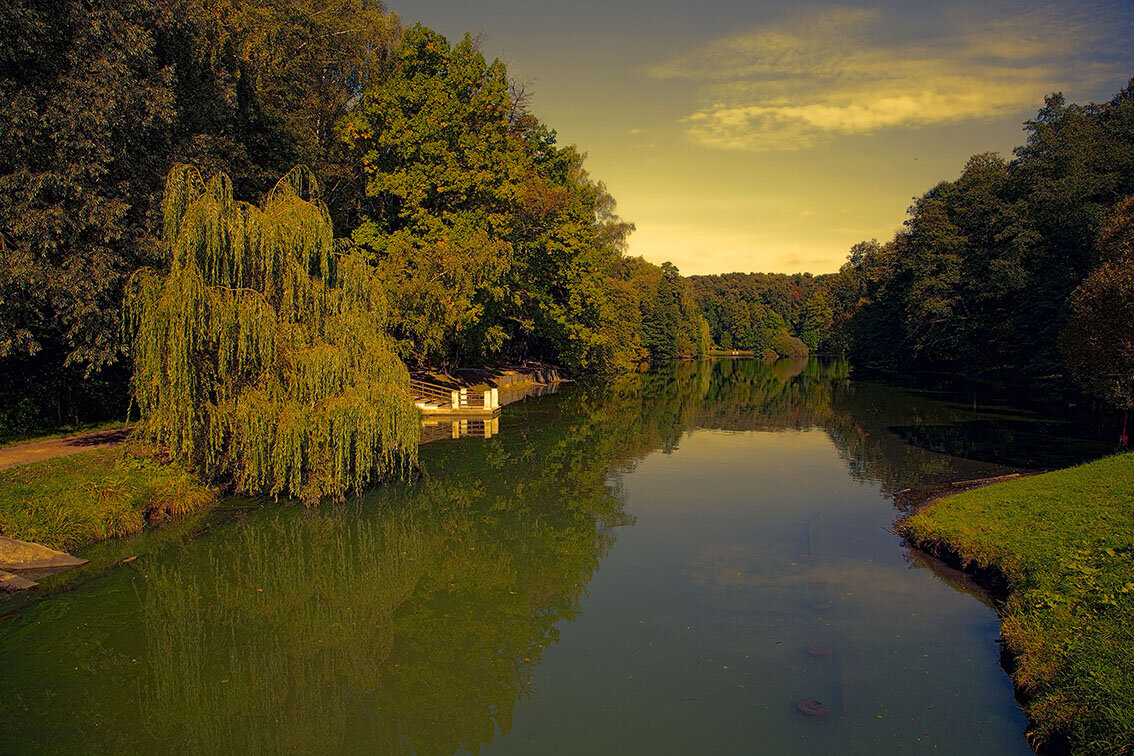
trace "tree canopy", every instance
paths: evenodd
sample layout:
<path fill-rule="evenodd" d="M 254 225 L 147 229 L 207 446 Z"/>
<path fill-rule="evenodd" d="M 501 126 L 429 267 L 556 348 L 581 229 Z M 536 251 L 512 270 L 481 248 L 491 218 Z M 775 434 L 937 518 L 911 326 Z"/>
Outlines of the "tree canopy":
<path fill-rule="evenodd" d="M 1071 375 L 1108 401 L 1126 403 L 1117 393 L 1100 389 L 1122 366 L 1120 343 L 1134 312 L 1122 292 L 1131 265 L 1119 250 L 1129 247 L 1128 198 L 1134 191 L 1134 81 L 1105 104 L 1069 105 L 1060 94 L 1049 96 L 1035 118 L 1026 123 L 1027 139 L 1010 161 L 990 153 L 973 156 L 955 181 L 943 181 L 915 200 L 904 228 L 890 242 L 857 244 L 839 274 L 821 279 L 833 312 L 830 340 L 857 362 L 886 367 L 943 370 L 971 375 L 1011 376 L 1018 381 Z"/>
<path fill-rule="evenodd" d="M 831 315 L 822 292 L 825 286 L 824 277 L 814 277 L 809 274 L 728 273 L 719 275 L 691 276 L 690 280 L 697 305 L 707 324 L 712 342 L 723 349 L 751 350 L 758 355 L 796 356 L 800 350 L 793 337 L 813 351 L 824 350 L 828 345 Z"/>
<path fill-rule="evenodd" d="M 15 0 L 0 5 L 0 180 L 0 396 L 0 432 L 59 424 L 85 410 L 87 421 L 125 412 L 128 369 L 114 366 L 129 355 L 119 327 L 125 282 L 139 266 L 162 265 L 160 205 L 165 174 L 177 163 L 193 163 L 209 173 L 225 171 L 239 196 L 261 196 L 296 163 L 310 164 L 327 182 L 326 200 L 336 222 L 348 225 L 364 195 L 351 156 L 334 129 L 337 121 L 381 70 L 398 28 L 397 19 L 375 0 L 161 0 L 93 0 L 85 2 Z"/>
<path fill-rule="evenodd" d="M 604 185 L 589 178 L 577 149 L 557 145 L 556 134 L 527 111 L 525 94 L 511 81 L 501 61 L 487 62 L 469 35 L 453 46 L 441 35 L 419 24 L 407 29 L 393 54 L 390 74 L 366 92 L 359 108 L 342 123 L 344 137 L 362 156 L 371 211 L 354 231 L 353 240 L 368 250 L 393 303 L 392 329 L 408 359 L 430 362 L 471 363 L 535 357 L 589 370 L 625 366 L 644 355 L 634 312 L 641 310 L 641 297 L 654 298 L 630 282 L 643 265 L 627 265 L 621 256 L 632 225 L 619 219 Z"/>
<path fill-rule="evenodd" d="M 141 266 L 161 275 L 171 270 L 162 212 L 163 179 L 174 165 L 194 164 L 206 175 L 227 174 L 233 197 L 275 196 L 277 178 L 296 164 L 309 165 L 324 182 L 319 199 L 328 220 L 354 248 L 350 265 L 368 267 L 388 304 L 383 322 L 393 353 L 410 367 L 483 365 L 535 358 L 586 371 L 623 370 L 642 361 L 701 355 L 714 346 L 766 354 L 844 353 L 860 364 L 1036 379 L 1074 373 L 1081 385 L 1092 385 L 1086 347 L 1085 323 L 1106 324 L 1102 304 L 1118 302 L 1124 269 L 1106 257 L 1106 219 L 1134 189 L 1134 86 L 1102 104 L 1077 105 L 1053 94 L 1026 125 L 1027 139 L 1009 160 L 990 153 L 973 156 L 955 180 L 941 182 L 913 201 L 905 227 L 890 241 L 857 244 L 842 270 L 832 275 L 743 273 L 690 277 L 624 253 L 633 225 L 618 217 L 613 196 L 584 168 L 584 154 L 529 112 L 528 95 L 499 60 L 488 61 L 468 34 L 455 44 L 420 23 L 407 29 L 377 0 L 94 0 L 86 3 L 13 1 L 0 10 L 0 278 L 0 434 L 40 428 L 125 411 L 133 354 L 119 327 L 127 280 Z"/>
<path fill-rule="evenodd" d="M 309 165 L 322 180 L 322 199 L 336 228 L 362 248 L 391 300 L 388 326 L 400 355 L 413 364 L 471 364 L 537 358 L 584 370 L 620 370 L 646 357 L 641 318 L 656 294 L 638 284 L 660 268 L 622 255 L 632 225 L 619 219 L 605 186 L 588 175 L 579 149 L 558 145 L 555 132 L 527 111 L 527 95 L 499 61 L 487 61 L 469 37 L 454 45 L 421 24 L 403 31 L 398 18 L 376 0 L 185 0 L 70 3 L 17 0 L 0 8 L 0 113 L 8 127 L 0 135 L 0 397 L 0 434 L 124 413 L 131 356 L 118 324 L 127 280 L 139 266 L 164 270 L 161 199 L 165 176 L 175 164 L 195 164 L 206 174 L 225 173 L 236 197 L 261 197 L 295 164 Z M 699 339 L 684 337 L 678 353 L 695 354 Z"/>

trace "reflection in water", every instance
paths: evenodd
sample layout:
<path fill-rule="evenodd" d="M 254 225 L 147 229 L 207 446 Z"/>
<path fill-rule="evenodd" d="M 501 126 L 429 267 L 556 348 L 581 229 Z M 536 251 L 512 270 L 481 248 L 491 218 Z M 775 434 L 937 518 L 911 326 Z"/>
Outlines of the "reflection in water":
<path fill-rule="evenodd" d="M 512 521 L 512 513 L 502 512 L 495 524 L 509 534 L 486 530 L 489 520 L 475 514 L 479 496 L 452 496 L 432 481 L 425 485 L 432 505 L 388 509 L 367 515 L 350 507 L 300 518 L 274 519 L 210 549 L 208 559 L 194 561 L 191 570 L 166 568 L 147 580 L 143 612 L 151 674 L 146 697 L 160 714 L 162 751 L 206 752 L 343 752 L 362 742 L 381 753 L 447 754 L 478 747 L 510 729 L 512 708 L 526 688 L 530 669 L 556 637 L 555 625 L 576 613 L 580 592 L 611 540 L 601 520 L 612 512 L 607 501 L 592 501 L 543 526 Z"/>
<path fill-rule="evenodd" d="M 788 595 L 800 628 L 813 621 L 814 606 L 859 606 L 849 599 L 864 585 L 877 592 L 856 615 L 845 609 L 843 647 L 876 633 L 881 607 L 894 608 L 895 623 L 926 588 L 897 567 L 850 555 L 831 535 L 850 514 L 831 509 L 819 520 L 820 497 L 808 492 L 816 428 L 828 435 L 853 479 L 879 486 L 885 492 L 1014 470 L 1013 438 L 1033 427 L 1074 435 L 1074 427 L 995 407 L 985 410 L 885 385 L 851 381 L 846 362 L 728 360 L 679 364 L 606 382 L 573 386 L 554 399 L 512 408 L 502 434 L 498 422 L 443 422 L 422 431 L 439 442 L 422 449 L 423 477 L 412 485 L 392 485 L 338 507 L 256 509 L 238 524 L 161 551 L 79 589 L 40 603 L 0 626 L 0 693 L 14 712 L 0 732 L 0 752 L 169 753 L 324 753 L 433 754 L 476 753 L 488 745 L 525 753 L 524 741 L 508 737 L 545 656 L 580 619 L 592 581 L 622 526 L 631 525 L 626 480 L 716 497 L 699 505 L 707 520 L 737 518 L 734 540 L 710 538 L 670 575 L 665 556 L 694 541 L 692 520 L 663 536 L 673 540 L 648 567 L 664 578 L 664 615 L 674 617 L 678 634 L 656 665 L 690 684 L 707 670 L 682 630 L 723 611 L 731 629 L 726 645 L 753 654 L 751 629 L 767 625 L 770 603 Z M 625 476 L 653 452 L 675 453 L 693 430 L 776 432 L 760 454 L 783 454 L 786 480 L 758 479 L 732 461 L 730 447 L 702 443 L 701 463 L 718 487 L 652 474 Z M 753 486 L 787 486 L 789 507 L 734 510 L 742 491 Z M 600 651 L 570 657 L 575 675 L 591 656 L 618 667 L 618 644 L 602 640 Z M 1090 442 L 1049 436 L 1049 447 L 1084 456 L 1096 453 Z M 640 627 L 623 600 L 604 615 Z M 695 500 L 692 493 L 670 502 L 682 514 Z M 796 719 L 782 724 L 783 738 L 798 738 Z M 607 578 L 615 583 L 639 563 L 630 561 Z M 840 665 L 839 696 L 854 687 Z M 761 546 L 740 531 L 763 527 Z M 467 434 L 481 437 L 484 443 L 444 442 Z M 987 433 L 1007 415 L 1012 431 Z M 669 500 L 659 493 L 649 495 L 656 508 Z M 643 736 L 629 727 L 627 743 Z M 891 539 L 877 547 L 894 553 Z M 670 699 L 649 706 L 662 712 Z"/>
<path fill-rule="evenodd" d="M 767 362 L 750 360 L 686 363 L 677 367 L 674 376 L 657 379 L 662 384 L 643 387 L 644 396 L 654 391 L 693 405 L 687 412 L 687 427 L 741 431 L 760 431 L 819 428 L 827 432 L 855 479 L 880 484 L 885 494 L 957 480 L 999 475 L 1023 469 L 1041 469 L 1071 465 L 1101 456 L 1112 450 L 1090 418 L 1051 417 L 1041 409 L 1019 408 L 998 395 L 982 396 L 979 403 L 954 391 L 938 393 L 850 379 L 846 360 L 811 360 Z"/>
<path fill-rule="evenodd" d="M 442 440 L 464 438 L 480 438 L 487 439 L 500 434 L 500 415 L 491 418 L 461 417 L 454 418 L 441 415 L 423 416 L 421 433 L 419 440 L 422 445 Z M 541 384 L 528 384 L 508 386 L 499 391 L 499 400 L 501 408 L 529 398 L 549 396 L 558 393 L 561 383 Z"/>
<path fill-rule="evenodd" d="M 454 419 L 431 416 L 423 418 L 419 443 L 424 444 L 447 439 L 470 438 L 482 438 L 487 439 L 499 434 L 500 430 L 500 416 L 479 419 L 473 418 Z"/>
<path fill-rule="evenodd" d="M 476 749 L 511 729 L 511 712 L 527 688 L 531 669 L 558 638 L 559 626 L 576 615 L 584 588 L 614 540 L 614 527 L 632 524 L 606 474 L 610 464 L 627 465 L 653 448 L 653 433 L 641 438 L 624 432 L 633 406 L 628 402 L 590 406 L 597 394 L 579 394 L 571 405 L 495 446 L 449 444 L 431 456 L 423 478 L 411 486 L 390 486 L 344 506 L 255 512 L 235 526 L 155 558 L 131 588 L 106 591 L 102 605 L 76 608 L 91 625 L 107 601 L 129 617 L 136 634 L 106 636 L 96 648 L 72 648 L 72 622 L 56 623 L 44 634 L 23 616 L 0 648 L 7 671 L 0 690 L 24 703 L 21 722 L 0 737 L 0 751 L 17 742 L 40 743 L 47 734 L 64 750 L 118 752 L 124 742 L 143 743 L 142 751 L 203 753 L 354 752 L 446 754 Z M 17 655 L 21 642 L 64 646 L 92 671 L 88 654 L 98 656 L 97 673 L 63 684 L 43 677 L 41 659 Z M 132 723 L 140 705 L 147 714 L 142 733 Z M 94 734 L 83 726 L 94 719 L 103 724 Z M 123 582 L 125 569 L 107 578 Z"/>

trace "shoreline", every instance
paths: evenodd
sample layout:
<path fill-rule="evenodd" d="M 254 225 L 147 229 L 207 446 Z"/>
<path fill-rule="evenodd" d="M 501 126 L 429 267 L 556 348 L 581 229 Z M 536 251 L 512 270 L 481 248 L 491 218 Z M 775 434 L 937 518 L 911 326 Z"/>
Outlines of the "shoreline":
<path fill-rule="evenodd" d="M 10 464 L 0 454 L 0 480 L 7 488 L 0 497 L 0 535 L 39 547 L 89 554 L 92 564 L 66 570 L 74 576 L 109 569 L 137 554 L 131 553 L 109 560 L 88 553 L 104 548 L 115 552 L 117 543 L 133 543 L 137 538 L 177 529 L 185 523 L 204 523 L 184 536 L 193 538 L 225 521 L 242 518 L 244 506 L 229 511 L 222 502 L 233 497 L 231 490 L 210 485 L 152 451 L 132 450 L 129 435 L 133 425 L 61 437 L 45 436 L 0 450 L 8 453 Z M 507 405 L 570 380 L 561 376 L 559 368 L 542 362 L 515 366 L 455 371 L 458 377 L 443 376 L 455 388 L 500 387 Z M 0 596 L 22 593 L 37 587 L 39 595 L 49 595 L 74 581 L 61 579 L 38 584 L 36 571 L 12 557 L 4 572 L 34 581 L 6 580 L 0 583 Z M 470 436 L 461 417 L 434 419 L 422 413 L 419 446 L 446 437 Z M 439 436 L 430 425 L 449 420 L 462 429 Z M 488 438 L 500 428 L 497 423 L 483 427 L 480 434 Z M 0 550 L 0 563 L 6 558 Z"/>
<path fill-rule="evenodd" d="M 894 531 L 908 548 L 962 574 L 987 597 L 1003 628 L 1004 608 L 1012 594 L 1011 582 L 999 567 L 992 565 L 981 565 L 971 560 L 966 560 L 957 548 L 940 539 L 917 540 L 904 530 L 906 523 L 918 513 L 946 499 L 964 492 L 990 487 L 1007 481 L 1040 475 L 1047 471 L 1037 471 L 998 476 L 977 480 L 953 482 L 921 493 L 923 498 L 901 503 L 905 511 L 895 520 Z M 1018 667 L 1018 655 L 1010 649 L 1002 636 L 996 640 L 1000 647 L 999 663 L 1012 685 L 1016 702 L 1029 724 L 1023 736 L 1037 756 L 1070 756 L 1070 743 L 1065 738 L 1058 743 L 1034 743 L 1029 731 L 1037 724 L 1028 713 L 1028 705 L 1033 697 L 1015 681 L 1015 672 Z M 916 492 L 906 489 L 897 496 Z"/>
<path fill-rule="evenodd" d="M 912 551 L 936 560 L 966 575 L 989 596 L 1000 620 L 1000 663 L 1011 681 L 1017 703 L 1027 719 L 1026 742 L 1040 756 L 1066 756 L 1073 753 L 1126 754 L 1134 734 L 1126 730 L 1131 702 L 1121 670 L 1129 664 L 1130 644 L 1122 639 L 1131 607 L 1129 554 L 1134 548 L 1128 505 L 1134 499 L 1128 468 L 1134 456 L 1118 454 L 1062 470 L 972 481 L 961 490 L 939 489 L 914 503 L 896 520 L 894 530 Z"/>
<path fill-rule="evenodd" d="M 966 560 L 958 549 L 943 540 L 917 541 L 906 535 L 902 535 L 902 541 L 912 550 L 963 574 L 989 598 L 1003 629 L 1005 616 L 1004 609 L 1013 592 L 1010 582 L 1002 570 L 995 566 L 980 565 L 970 560 Z M 1070 741 L 1066 733 L 1059 732 L 1044 742 L 1034 742 L 1031 730 L 1039 724 L 1028 712 L 1028 707 L 1035 697 L 1017 682 L 1015 674 L 1019 667 L 1019 654 L 1011 649 L 1003 636 L 996 638 L 1000 648 L 999 663 L 1012 685 L 1015 699 L 1028 724 L 1023 736 L 1030 747 L 1038 756 L 1071 756 Z M 924 507 L 944 496 L 926 502 Z"/>
<path fill-rule="evenodd" d="M 116 445 L 104 445 L 13 466 L 0 471 L 0 534 L 13 541 L 0 544 L 0 563 L 5 571 L 37 582 L 41 575 L 28 549 L 49 549 L 67 554 L 87 551 L 104 543 L 131 540 L 131 536 L 163 530 L 165 526 L 214 510 L 221 499 L 219 489 L 204 484 L 185 469 L 162 458 L 149 446 L 127 442 L 125 453 Z M 13 582 L 5 587 L 31 588 L 36 586 Z"/>

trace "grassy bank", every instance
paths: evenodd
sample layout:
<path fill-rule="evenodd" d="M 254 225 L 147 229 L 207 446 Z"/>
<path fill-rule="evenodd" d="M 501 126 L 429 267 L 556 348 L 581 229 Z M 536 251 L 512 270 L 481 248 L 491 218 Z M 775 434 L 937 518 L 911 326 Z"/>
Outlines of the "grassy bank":
<path fill-rule="evenodd" d="M 970 566 L 994 568 L 1007 580 L 1009 595 L 1003 609 L 1002 636 L 1017 665 L 1012 675 L 1025 700 L 1035 740 L 1056 742 L 1066 737 L 1074 754 L 1134 754 L 1134 453 L 1114 456 L 1073 468 L 998 484 L 938 500 L 902 523 L 902 534 L 925 549 L 956 555 Z"/>
<path fill-rule="evenodd" d="M 127 452 L 116 448 L 88 452 L 19 466 L 0 471 L 0 534 L 68 551 L 105 539 L 140 532 L 149 522 L 199 509 L 216 502 L 215 491 L 205 487 L 186 471 L 153 459 L 145 448 L 135 448 Z"/>

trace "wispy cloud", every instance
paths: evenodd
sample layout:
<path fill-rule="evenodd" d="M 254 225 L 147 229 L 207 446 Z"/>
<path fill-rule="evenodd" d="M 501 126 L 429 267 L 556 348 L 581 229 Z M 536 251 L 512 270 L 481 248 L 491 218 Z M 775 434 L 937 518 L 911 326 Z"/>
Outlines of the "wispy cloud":
<path fill-rule="evenodd" d="M 790 25 L 760 28 L 720 39 L 652 67 L 648 73 L 655 78 L 699 81 L 704 104 L 683 120 L 690 136 L 703 144 L 732 150 L 805 149 L 839 134 L 867 134 L 900 127 L 914 127 L 992 118 L 1035 108 L 1045 92 L 1077 86 L 1094 86 L 1119 74 L 1117 68 L 1099 61 L 1099 51 L 1115 44 L 1111 31 L 1086 14 L 1048 5 L 1017 16 L 992 21 L 955 23 L 930 39 L 909 43 L 880 41 L 874 36 L 887 22 L 877 10 L 829 9 Z"/>

